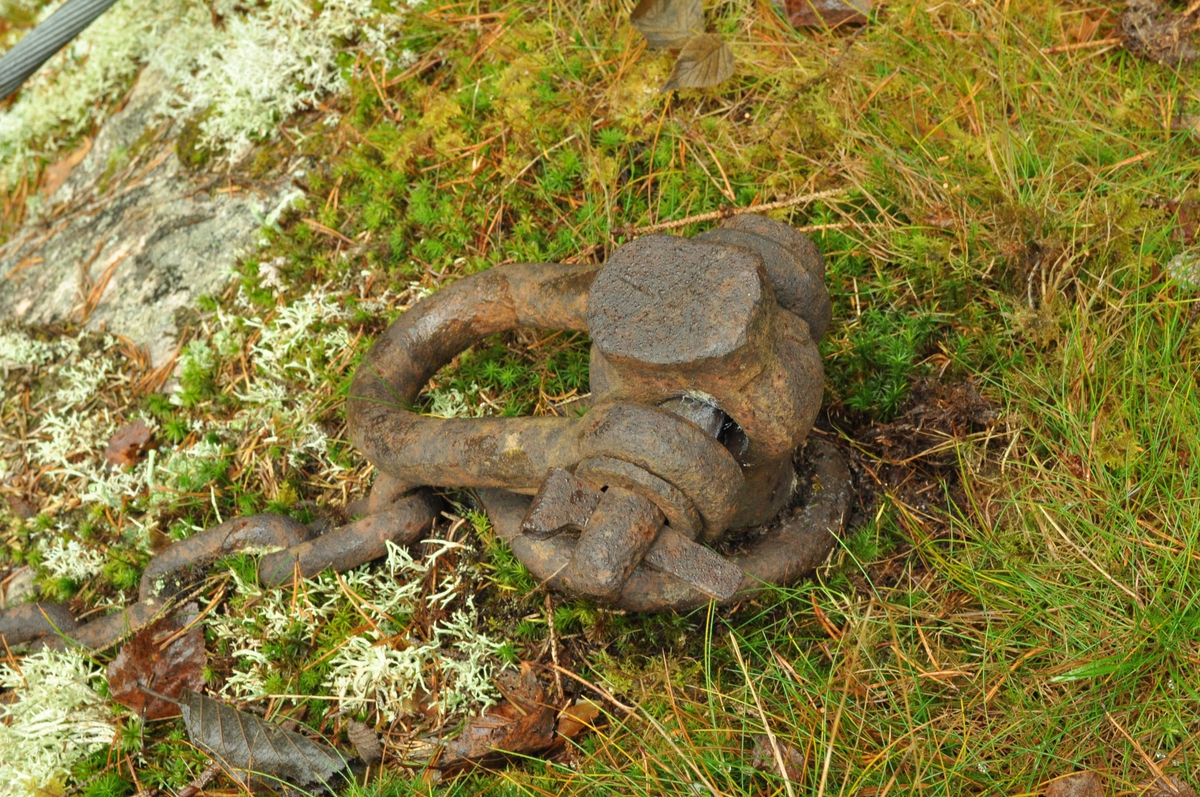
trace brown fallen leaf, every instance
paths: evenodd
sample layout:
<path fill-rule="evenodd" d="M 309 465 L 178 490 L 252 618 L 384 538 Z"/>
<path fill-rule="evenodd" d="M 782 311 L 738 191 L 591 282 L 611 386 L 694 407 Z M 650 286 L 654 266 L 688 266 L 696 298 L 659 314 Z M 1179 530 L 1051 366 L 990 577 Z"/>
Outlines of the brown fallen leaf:
<path fill-rule="evenodd" d="M 1145 793 L 1145 797 L 1197 797 L 1196 791 L 1189 785 L 1177 777 L 1169 775 L 1161 775 L 1150 787 Z"/>
<path fill-rule="evenodd" d="M 641 0 L 632 13 L 630 19 L 631 23 L 647 40 L 650 47 L 656 49 L 671 49 L 683 47 L 689 38 L 704 32 L 703 0 Z"/>
<path fill-rule="evenodd" d="M 705 88 L 717 85 L 732 76 L 734 72 L 734 58 L 731 48 L 718 34 L 702 34 L 687 41 L 680 53 L 671 73 L 661 91 L 684 88 Z"/>
<path fill-rule="evenodd" d="M 74 168 L 79 165 L 93 147 L 91 138 L 85 138 L 82 144 L 58 162 L 46 168 L 43 174 L 42 189 L 47 197 L 53 195 L 65 182 Z"/>
<path fill-rule="evenodd" d="M 769 738 L 765 734 L 754 736 L 755 743 L 752 754 L 751 765 L 757 770 L 775 775 L 780 775 L 779 765 Z M 783 762 L 787 779 L 796 782 L 800 780 L 804 772 L 805 762 L 803 755 L 794 747 L 776 739 Z"/>
<path fill-rule="evenodd" d="M 30 519 L 36 516 L 37 512 L 36 508 L 22 497 L 14 494 L 10 494 L 5 496 L 13 513 L 23 519 Z"/>
<path fill-rule="evenodd" d="M 1191 198 L 1180 201 L 1169 201 L 1165 203 L 1165 210 L 1169 213 L 1175 214 L 1177 225 L 1173 232 L 1173 237 L 1183 245 L 1188 246 L 1196 242 L 1200 228 L 1200 201 Z"/>
<path fill-rule="evenodd" d="M 1117 31 L 1129 52 L 1152 61 L 1169 66 L 1192 62 L 1200 55 L 1192 38 L 1192 15 L 1171 11 L 1162 0 L 1131 0 L 1119 19 Z"/>
<path fill-rule="evenodd" d="M 504 753 L 529 754 L 543 750 L 553 743 L 556 711 L 548 703 L 543 689 L 528 664 L 523 664 L 520 672 L 504 671 L 495 680 L 506 700 L 471 721 L 456 738 L 445 744 L 440 757 L 433 766 L 443 770 L 457 768 L 502 757 Z"/>
<path fill-rule="evenodd" d="M 110 692 L 116 701 L 151 721 L 180 715 L 180 710 L 173 701 L 185 689 L 200 689 L 203 685 L 203 669 L 207 660 L 203 632 L 199 624 L 182 634 L 178 634 L 196 616 L 197 606 L 193 603 L 186 606 L 181 613 L 162 619 L 137 633 L 124 644 L 108 668 L 107 675 Z"/>
<path fill-rule="evenodd" d="M 136 463 L 152 436 L 152 432 L 142 420 L 138 419 L 119 428 L 114 434 L 107 445 L 105 453 L 106 460 L 113 465 L 126 468 L 131 467 Z"/>
<path fill-rule="evenodd" d="M 1057 778 L 1049 783 L 1044 792 L 1045 797 L 1103 797 L 1104 793 L 1101 779 L 1097 773 L 1092 771 L 1081 771 Z"/>
<path fill-rule="evenodd" d="M 347 724 L 346 729 L 348 738 L 353 745 L 360 758 L 367 764 L 372 764 L 381 760 L 383 751 L 378 736 L 372 728 L 364 723 L 351 720 Z"/>
<path fill-rule="evenodd" d="M 588 729 L 594 728 L 597 719 L 601 714 L 600 708 L 590 700 L 580 698 L 571 706 L 563 710 L 559 717 L 557 727 L 557 734 L 562 737 L 573 738 Z"/>
<path fill-rule="evenodd" d="M 243 785 L 283 793 L 290 785 L 309 792 L 334 791 L 350 770 L 349 762 L 336 750 L 188 689 L 183 689 L 178 704 L 191 742 L 214 760 L 228 776 Z"/>
<path fill-rule="evenodd" d="M 796 27 L 807 27 L 836 28 L 843 25 L 866 25 L 872 6 L 872 0 L 785 0 L 785 10 L 792 25 Z"/>

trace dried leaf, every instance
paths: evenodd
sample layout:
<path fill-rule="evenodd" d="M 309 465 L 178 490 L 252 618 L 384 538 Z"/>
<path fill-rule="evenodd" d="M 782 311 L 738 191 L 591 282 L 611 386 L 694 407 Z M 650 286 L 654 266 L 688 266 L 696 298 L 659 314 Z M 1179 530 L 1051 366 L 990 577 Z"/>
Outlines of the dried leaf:
<path fill-rule="evenodd" d="M 505 753 L 528 754 L 545 749 L 553 742 L 556 712 L 546 701 L 544 691 L 528 665 L 523 665 L 520 673 L 504 672 L 495 679 L 506 699 L 482 716 L 470 721 L 459 736 L 446 744 L 435 766 L 440 769 L 454 769 L 494 758 Z"/>
<path fill-rule="evenodd" d="M 1196 791 L 1189 785 L 1180 779 L 1170 775 L 1164 775 L 1154 782 L 1146 793 L 1144 797 L 1197 797 Z"/>
<path fill-rule="evenodd" d="M 706 88 L 716 85 L 732 76 L 734 71 L 734 59 L 732 51 L 720 36 L 715 34 L 704 34 L 691 38 L 683 48 L 666 83 L 662 88 L 662 92 L 682 88 Z"/>
<path fill-rule="evenodd" d="M 796 27 L 810 27 L 835 28 L 844 25 L 865 25 L 868 21 L 868 16 L 872 8 L 872 0 L 786 0 L 785 7 L 790 22 Z"/>
<path fill-rule="evenodd" d="M 348 762 L 333 748 L 314 742 L 299 734 L 284 730 L 259 718 L 185 688 L 181 693 L 179 705 L 191 742 L 211 757 L 231 777 L 245 785 L 251 783 L 281 792 L 286 792 L 285 784 L 308 790 L 323 788 L 331 791 L 348 769 Z"/>
<path fill-rule="evenodd" d="M 1101 780 L 1098 774 L 1092 771 L 1082 771 L 1058 778 L 1048 784 L 1044 793 L 1045 797 L 1103 797 L 1103 788 Z"/>
<path fill-rule="evenodd" d="M 562 712 L 559 718 L 557 728 L 557 734 L 562 737 L 573 738 L 585 730 L 595 727 L 595 722 L 601 713 L 600 709 L 596 704 L 589 700 L 581 698 Z"/>
<path fill-rule="evenodd" d="M 120 427 L 110 440 L 105 451 L 105 456 L 108 462 L 119 467 L 132 467 L 137 461 L 141 453 L 151 438 L 152 432 L 143 421 L 139 419 Z"/>
<path fill-rule="evenodd" d="M 6 498 L 13 513 L 20 518 L 28 520 L 36 516 L 37 512 L 36 508 L 22 497 L 14 494 L 8 494 Z"/>
<path fill-rule="evenodd" d="M 1196 243 L 1200 229 L 1200 201 L 1193 198 L 1189 198 L 1179 201 L 1169 201 L 1165 203 L 1165 210 L 1176 217 L 1177 225 L 1173 231 L 1173 237 L 1186 247 Z M 1185 121 L 1194 130 L 1200 132 L 1200 117 L 1194 118 L 1189 117 Z"/>
<path fill-rule="evenodd" d="M 657 49 L 667 49 L 683 47 L 688 39 L 704 31 L 703 0 L 641 0 L 631 15 L 631 23 L 647 40 L 650 47 Z"/>
<path fill-rule="evenodd" d="M 367 764 L 372 764 L 381 760 L 383 751 L 378 736 L 371 727 L 363 723 L 350 720 L 347 724 L 347 736 L 361 759 Z"/>
<path fill-rule="evenodd" d="M 756 735 L 751 764 L 755 769 L 775 775 L 780 775 L 779 766 L 770 739 L 765 735 Z M 788 780 L 799 782 L 803 775 L 805 768 L 804 756 L 794 747 L 776 739 L 784 764 L 785 773 Z"/>
<path fill-rule="evenodd" d="M 47 197 L 51 196 L 64 184 L 75 167 L 79 165 L 92 148 L 92 142 L 91 138 L 85 138 L 81 145 L 58 162 L 46 168 L 43 177 L 43 191 Z"/>
<path fill-rule="evenodd" d="M 196 615 L 197 607 L 195 603 L 187 605 L 182 613 L 162 619 L 136 634 L 126 642 L 108 668 L 107 677 L 110 691 L 115 700 L 148 720 L 156 720 L 179 715 L 179 709 L 174 701 L 184 689 L 200 689 L 203 685 L 203 669 L 207 659 L 203 631 L 198 624 L 185 633 L 177 635 Z"/>

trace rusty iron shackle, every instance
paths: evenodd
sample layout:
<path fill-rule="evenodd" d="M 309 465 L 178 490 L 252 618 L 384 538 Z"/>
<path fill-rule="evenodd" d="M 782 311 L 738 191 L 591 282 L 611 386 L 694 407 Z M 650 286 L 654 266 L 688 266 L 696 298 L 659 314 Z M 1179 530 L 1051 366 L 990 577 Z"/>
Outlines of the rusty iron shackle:
<path fill-rule="evenodd" d="M 684 608 L 713 599 L 726 601 L 767 584 L 784 584 L 811 570 L 827 555 L 849 503 L 848 471 L 837 450 L 825 444 L 809 446 L 807 465 L 813 485 L 798 485 L 794 462 L 818 413 L 824 376 L 817 345 L 832 316 L 821 255 L 813 243 L 793 228 L 765 217 L 744 214 L 692 239 L 663 235 L 646 236 L 619 247 L 604 265 L 523 264 L 500 266 L 465 278 L 413 306 L 378 339 L 354 376 L 347 407 L 350 439 L 381 472 L 370 500 L 375 511 L 402 501 L 405 493 L 422 486 L 477 488 L 495 527 L 525 565 L 550 586 L 632 611 Z M 490 335 L 519 327 L 587 332 L 592 336 L 590 409 L 581 417 L 434 418 L 409 410 L 435 372 L 463 350 Z M 728 541 L 735 531 L 741 550 L 721 557 L 711 547 Z M 799 487 L 815 496 L 806 507 L 789 506 Z"/>
<path fill-rule="evenodd" d="M 477 488 L 496 530 L 533 574 L 552 588 L 593 597 L 617 609 L 656 611 L 734 600 L 770 584 L 783 585 L 813 570 L 828 554 L 848 508 L 850 492 L 848 467 L 833 445 L 806 439 L 820 404 L 824 377 L 816 344 L 830 322 L 831 306 L 823 281 L 824 260 L 812 242 L 792 228 L 764 217 L 744 214 L 690 240 L 664 235 L 645 236 L 617 249 L 604 265 L 526 264 L 501 266 L 462 279 L 412 307 L 377 340 L 355 375 L 347 408 L 350 438 L 380 470 L 362 517 L 322 534 L 285 516 L 262 514 L 228 520 L 156 553 L 142 575 L 138 602 L 81 626 L 64 604 L 30 603 L 0 611 L 0 643 L 104 649 L 168 612 L 218 558 L 243 549 L 264 552 L 257 575 L 270 588 L 329 569 L 344 571 L 385 555 L 387 544 L 409 545 L 430 532 L 441 505 L 426 486 Z M 581 417 L 445 419 L 420 416 L 409 409 L 435 371 L 481 338 L 519 327 L 591 333 L 591 408 Z"/>

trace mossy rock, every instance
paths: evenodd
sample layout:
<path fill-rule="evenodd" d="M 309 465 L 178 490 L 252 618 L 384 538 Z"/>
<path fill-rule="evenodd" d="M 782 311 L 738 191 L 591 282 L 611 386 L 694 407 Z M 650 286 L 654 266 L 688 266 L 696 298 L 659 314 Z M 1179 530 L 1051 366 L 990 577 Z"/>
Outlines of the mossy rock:
<path fill-rule="evenodd" d="M 192 117 L 185 121 L 175 143 L 175 151 L 181 163 L 190 170 L 195 171 L 201 170 L 208 166 L 215 157 L 219 157 L 223 153 L 221 149 L 215 149 L 204 143 L 202 125 L 209 115 L 209 111 Z"/>

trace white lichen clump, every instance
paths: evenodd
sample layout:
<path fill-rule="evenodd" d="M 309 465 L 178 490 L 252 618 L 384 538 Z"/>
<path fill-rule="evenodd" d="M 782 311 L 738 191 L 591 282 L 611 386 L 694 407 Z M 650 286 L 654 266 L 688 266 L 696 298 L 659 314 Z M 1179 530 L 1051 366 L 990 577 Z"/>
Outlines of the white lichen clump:
<path fill-rule="evenodd" d="M 84 359 L 65 368 L 60 373 L 63 384 L 56 393 L 55 400 L 65 405 L 72 406 L 83 403 L 95 396 L 98 388 L 114 370 L 114 362 L 109 358 L 103 357 L 98 359 L 92 358 Z"/>
<path fill-rule="evenodd" d="M 279 123 L 301 108 L 313 107 L 325 97 L 345 89 L 343 52 L 371 59 L 377 69 L 412 59 L 411 52 L 390 53 L 389 42 L 398 32 L 408 5 L 401 0 L 389 13 L 370 0 L 267 0 L 257 3 L 220 0 L 120 0 L 26 82 L 16 102 L 0 114 L 0 183 L 12 184 L 33 170 L 39 158 L 52 159 L 58 148 L 92 126 L 127 89 L 133 77 L 148 63 L 178 89 L 162 102 L 161 113 L 180 118 L 201 118 L 202 142 L 236 158 L 256 140 L 273 136 Z M 7 0 L 0 10 L 11 7 L 37 8 L 36 0 Z M 40 13 L 43 20 L 58 4 L 53 2 Z"/>
<path fill-rule="evenodd" d="M 48 343 L 36 340 L 20 331 L 0 332 L 0 368 L 5 371 L 30 367 L 46 363 L 53 359 L 65 357 L 78 350 L 78 345 L 74 340 L 66 339 Z"/>
<path fill-rule="evenodd" d="M 1200 288 L 1200 254 L 1193 252 L 1186 252 L 1175 255 L 1167 264 L 1167 271 L 1169 275 L 1183 286 L 1190 289 Z"/>
<path fill-rule="evenodd" d="M 104 557 L 100 552 L 86 547 L 77 541 L 61 539 L 43 546 L 41 566 L 52 576 L 58 578 L 67 578 L 77 581 L 83 581 L 94 576 L 102 570 L 104 563 Z M 64 525 L 60 524 L 59 531 L 65 531 Z"/>
<path fill-rule="evenodd" d="M 328 0 L 315 12 L 312 4 L 295 0 L 269 0 L 245 15 L 230 15 L 223 34 L 205 43 L 183 76 L 181 96 L 185 99 L 173 112 L 180 117 L 207 114 L 199 127 L 205 144 L 226 146 L 236 155 L 248 148 L 254 140 L 270 135 L 280 120 L 346 87 L 337 54 L 352 43 L 366 56 L 387 63 L 389 38 L 397 32 L 401 18 L 400 14 L 381 14 L 372 0 Z"/>
<path fill-rule="evenodd" d="M 326 475 L 336 473 L 344 469 L 329 458 L 329 435 L 316 421 L 324 401 L 318 389 L 324 384 L 323 366 L 344 357 L 351 348 L 351 340 L 343 323 L 347 316 L 337 296 L 326 288 L 317 287 L 294 302 L 265 315 L 239 291 L 232 313 L 218 310 L 210 343 L 196 340 L 182 353 L 180 370 L 210 371 L 215 365 L 217 355 L 229 358 L 240 357 L 244 347 L 253 371 L 234 385 L 233 395 L 246 405 L 225 426 L 231 429 L 266 428 L 265 443 L 286 443 L 288 464 L 298 468 L 307 457 L 317 461 Z M 178 393 L 171 399 L 178 404 L 182 399 Z"/>
<path fill-rule="evenodd" d="M 42 651 L 25 657 L 18 668 L 8 664 L 0 665 L 0 686 L 13 690 L 14 701 L 0 706 L 0 797 L 38 797 L 61 792 L 70 767 L 79 759 L 112 744 L 116 733 L 113 716 L 104 699 L 92 688 L 91 683 L 102 677 L 102 669 L 75 652 Z"/>
<path fill-rule="evenodd" d="M 51 409 L 43 417 L 35 430 L 37 437 L 31 448 L 31 458 L 34 463 L 51 468 L 52 475 L 62 473 L 87 479 L 91 476 L 97 455 L 104 447 L 115 426 L 107 412 L 61 412 Z M 85 458 L 83 462 L 76 461 L 81 454 Z"/>
<path fill-rule="evenodd" d="M 463 391 L 456 388 L 439 388 L 428 391 L 429 405 L 428 415 L 444 418 L 483 417 L 487 407 L 480 405 L 477 399 L 480 391 L 478 384 L 474 382 Z"/>
<path fill-rule="evenodd" d="M 321 686 L 335 696 L 342 713 L 375 707 L 386 721 L 418 712 L 423 701 L 445 715 L 469 707 L 485 708 L 496 703 L 492 679 L 502 664 L 496 653 L 502 646 L 477 630 L 478 617 L 470 596 L 464 596 L 467 583 L 462 573 L 437 562 L 459 544 L 433 540 L 441 547 L 417 562 L 405 550 L 389 543 L 386 565 L 374 571 L 366 566 L 340 575 L 322 575 L 304 582 L 300 589 L 266 591 L 233 575 L 248 612 L 234 607 L 212 618 L 209 623 L 219 639 L 226 640 L 239 664 L 222 689 L 225 696 L 249 699 L 268 696 L 267 680 L 278 664 L 266 651 L 267 641 L 287 637 L 310 640 L 336 614 L 354 610 L 369 628 L 343 639 L 330 660 L 330 670 Z M 405 629 L 410 618 L 422 610 L 445 608 L 457 600 L 463 604 L 447 621 L 435 622 L 422 639 L 411 638 Z M 423 595 L 425 578 L 435 568 L 440 577 L 433 595 Z"/>

